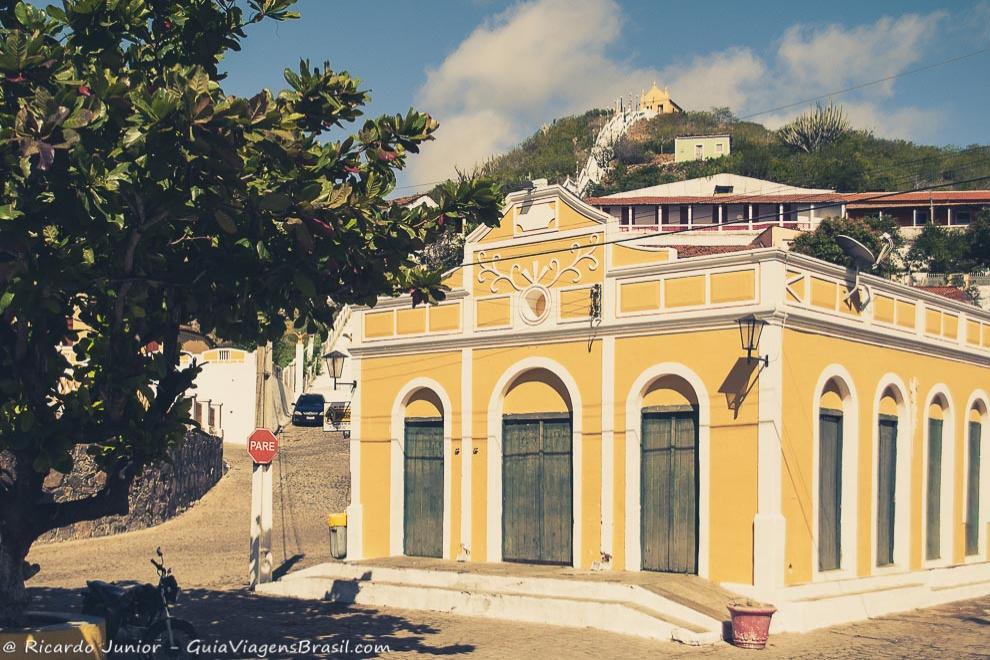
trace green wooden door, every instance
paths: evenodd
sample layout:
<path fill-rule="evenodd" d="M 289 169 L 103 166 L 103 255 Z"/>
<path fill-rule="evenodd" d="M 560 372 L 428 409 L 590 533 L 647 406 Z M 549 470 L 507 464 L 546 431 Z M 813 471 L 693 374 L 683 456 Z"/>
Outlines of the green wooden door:
<path fill-rule="evenodd" d="M 443 457 L 443 418 L 406 418 L 405 423 L 404 496 L 404 553 L 409 556 L 442 557 L 444 492 Z"/>
<path fill-rule="evenodd" d="M 942 435 L 943 421 L 936 419 L 929 419 L 927 478 L 926 489 L 927 496 L 926 519 L 926 559 L 931 560 L 940 558 L 941 551 L 940 544 L 942 456 Z"/>
<path fill-rule="evenodd" d="M 975 555 L 979 553 L 980 487 L 980 468 L 981 422 L 969 421 L 968 448 L 968 460 L 967 481 L 965 539 L 966 555 Z"/>
<path fill-rule="evenodd" d="M 642 414 L 641 455 L 641 563 L 643 570 L 686 573 L 697 573 L 698 501 L 698 465 L 697 442 L 698 434 L 697 411 L 687 407 L 664 406 L 644 410 Z"/>
<path fill-rule="evenodd" d="M 842 424 L 843 420 L 841 411 L 822 409 L 820 413 L 819 426 L 819 487 L 818 534 L 819 571 L 839 569 L 841 565 L 842 446 L 843 442 Z"/>
<path fill-rule="evenodd" d="M 879 430 L 877 500 L 877 566 L 893 565 L 894 559 L 895 500 L 896 484 L 897 428 L 897 417 L 880 414 Z"/>
<path fill-rule="evenodd" d="M 556 564 L 571 564 L 573 518 L 572 495 L 572 427 L 569 415 L 538 414 L 534 415 L 506 415 L 503 422 L 502 490 L 503 496 L 503 560 L 510 561 Z"/>

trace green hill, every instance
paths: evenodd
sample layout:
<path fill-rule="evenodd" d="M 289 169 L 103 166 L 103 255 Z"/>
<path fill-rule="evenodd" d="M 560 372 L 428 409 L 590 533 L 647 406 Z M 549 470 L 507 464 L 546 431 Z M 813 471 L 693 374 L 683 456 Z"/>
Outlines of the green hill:
<path fill-rule="evenodd" d="M 786 145 L 775 132 L 758 123 L 738 120 L 726 109 L 707 111 L 660 115 L 634 125 L 625 138 L 613 146 L 614 155 L 609 177 L 589 193 L 604 194 L 725 172 L 735 173 L 803 187 L 832 188 L 842 192 L 878 191 L 918 188 L 990 175 L 990 146 L 974 145 L 966 148 L 919 145 L 908 141 L 878 138 L 868 131 L 854 129 L 818 151 L 807 153 Z M 527 180 L 542 177 L 559 184 L 584 165 L 600 127 L 608 120 L 609 112 L 595 109 L 584 114 L 556 120 L 507 153 L 494 158 L 482 166 L 482 172 L 495 177 L 510 192 Z M 676 135 L 731 134 L 732 140 L 731 155 L 717 159 L 680 163 L 671 162 Z M 990 179 L 952 186 L 959 189 L 990 188 Z"/>

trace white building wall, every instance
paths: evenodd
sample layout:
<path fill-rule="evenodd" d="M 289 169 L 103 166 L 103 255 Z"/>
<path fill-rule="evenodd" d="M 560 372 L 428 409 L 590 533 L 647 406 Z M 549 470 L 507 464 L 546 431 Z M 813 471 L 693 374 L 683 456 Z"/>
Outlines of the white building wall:
<path fill-rule="evenodd" d="M 257 360 L 255 352 L 248 353 L 235 349 L 223 349 L 234 359 L 223 361 L 208 361 L 202 364 L 202 370 L 194 382 L 195 388 L 189 392 L 190 396 L 195 396 L 198 401 L 210 400 L 214 406 L 221 402 L 220 424 L 225 442 L 246 444 L 248 435 L 255 429 Z M 207 353 L 221 353 L 218 349 Z"/>

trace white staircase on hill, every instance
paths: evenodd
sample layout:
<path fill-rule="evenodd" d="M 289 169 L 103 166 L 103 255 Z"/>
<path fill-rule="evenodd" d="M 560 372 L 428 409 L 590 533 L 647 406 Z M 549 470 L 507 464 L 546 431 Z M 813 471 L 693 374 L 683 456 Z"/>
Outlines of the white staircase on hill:
<path fill-rule="evenodd" d="M 588 627 L 616 633 L 696 645 L 714 644 L 722 639 L 722 622 L 637 585 L 615 582 L 524 576 L 512 576 L 340 563 L 326 563 L 286 575 L 280 581 L 257 586 L 257 591 L 268 595 L 325 600 L 343 603 L 425 610 L 572 627 Z"/>
<path fill-rule="evenodd" d="M 651 118 L 659 113 L 652 110 L 641 109 L 634 111 L 617 111 L 598 133 L 590 154 L 584 167 L 578 175 L 576 181 L 569 178 L 564 185 L 578 196 L 583 196 L 589 185 L 600 183 L 605 174 L 612 147 L 623 137 L 632 125 L 641 120 Z"/>

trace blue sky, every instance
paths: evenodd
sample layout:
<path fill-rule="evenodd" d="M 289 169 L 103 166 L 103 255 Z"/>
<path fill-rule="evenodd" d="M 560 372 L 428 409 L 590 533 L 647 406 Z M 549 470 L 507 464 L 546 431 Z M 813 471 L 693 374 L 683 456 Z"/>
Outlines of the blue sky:
<path fill-rule="evenodd" d="M 450 173 L 455 162 L 463 167 L 511 146 L 557 116 L 609 105 L 617 94 L 637 93 L 653 81 L 669 85 L 673 99 L 690 110 L 726 104 L 741 116 L 921 66 L 990 46 L 990 2 L 835 1 L 827 3 L 761 2 L 665 2 L 644 0 L 406 1 L 345 2 L 326 0 L 299 0 L 302 20 L 253 27 L 243 51 L 229 56 L 227 92 L 250 95 L 262 87 L 281 88 L 283 67 L 296 65 L 300 57 L 323 61 L 360 77 L 374 97 L 368 113 L 402 112 L 412 105 L 432 113 L 442 122 L 437 142 L 428 146 L 402 179 L 402 185 L 425 184 Z M 854 123 L 882 135 L 938 144 L 990 143 L 990 126 L 986 109 L 990 104 L 990 54 L 985 54 L 839 97 Z M 761 116 L 758 120 L 777 126 L 803 107 Z"/>

